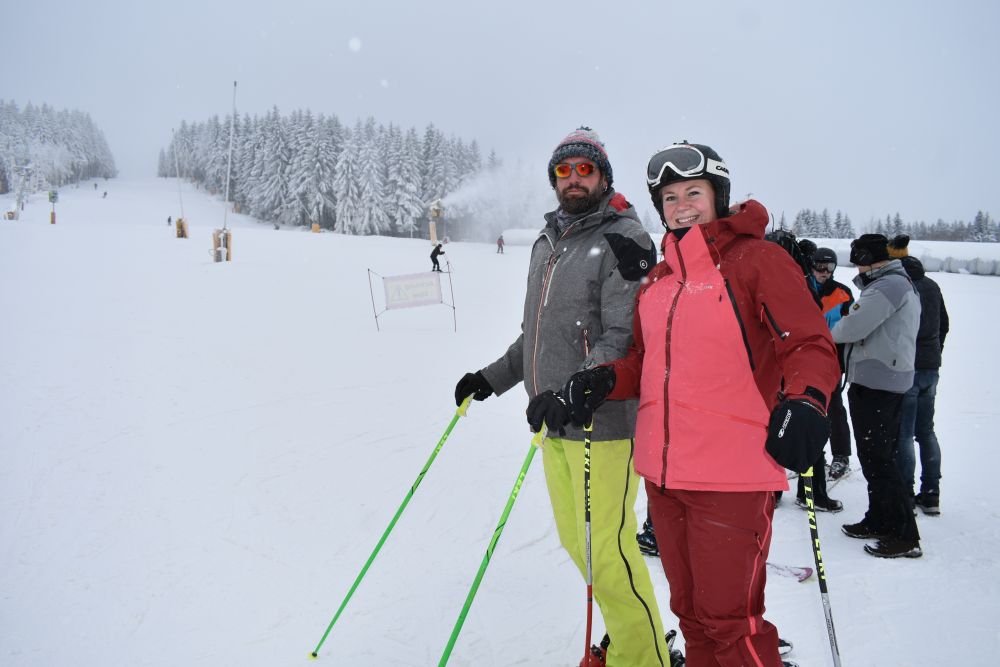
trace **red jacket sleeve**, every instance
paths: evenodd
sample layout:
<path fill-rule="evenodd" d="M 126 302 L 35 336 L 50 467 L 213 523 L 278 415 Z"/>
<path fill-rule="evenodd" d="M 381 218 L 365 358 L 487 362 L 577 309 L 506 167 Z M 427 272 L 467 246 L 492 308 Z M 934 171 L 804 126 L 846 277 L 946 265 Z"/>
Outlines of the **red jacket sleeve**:
<path fill-rule="evenodd" d="M 824 317 L 811 295 L 799 268 L 783 249 L 775 244 L 762 244 L 759 248 L 762 256 L 751 264 L 757 270 L 753 300 L 761 322 L 770 335 L 776 359 L 783 381 L 782 393 L 788 398 L 806 399 L 818 405 L 819 401 L 805 390 L 810 387 L 822 393 L 827 404 L 839 381 L 840 370 L 835 346 Z"/>

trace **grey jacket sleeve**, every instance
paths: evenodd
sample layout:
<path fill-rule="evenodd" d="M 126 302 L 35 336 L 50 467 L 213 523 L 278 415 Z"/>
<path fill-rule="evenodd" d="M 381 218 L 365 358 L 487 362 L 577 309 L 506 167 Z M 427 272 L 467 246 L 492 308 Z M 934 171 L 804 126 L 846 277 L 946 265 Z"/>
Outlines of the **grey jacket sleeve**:
<path fill-rule="evenodd" d="M 523 380 L 523 346 L 524 336 L 522 332 L 501 357 L 480 371 L 493 388 L 496 395 L 499 396 Z"/>
<path fill-rule="evenodd" d="M 896 311 L 896 307 L 882 291 L 878 288 L 863 291 L 848 312 L 848 316 L 843 317 L 830 332 L 836 343 L 853 343 L 866 338 Z"/>
<path fill-rule="evenodd" d="M 656 262 L 655 246 L 647 233 L 637 226 L 629 235 L 631 243 L 618 241 L 607 237 L 612 246 L 612 252 L 607 253 L 611 262 L 601 287 L 601 311 L 602 333 L 592 344 L 590 352 L 580 368 L 585 369 L 621 358 L 625 355 L 632 341 L 633 315 L 637 293 L 645 277 Z"/>

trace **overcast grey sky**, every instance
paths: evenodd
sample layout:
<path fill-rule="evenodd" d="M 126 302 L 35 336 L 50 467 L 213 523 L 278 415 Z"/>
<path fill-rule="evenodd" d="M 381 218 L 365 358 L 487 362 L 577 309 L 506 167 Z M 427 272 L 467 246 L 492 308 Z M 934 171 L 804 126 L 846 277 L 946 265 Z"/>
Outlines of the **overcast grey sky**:
<path fill-rule="evenodd" d="M 230 111 L 233 79 L 239 82 L 237 105 L 240 113 L 261 114 L 275 104 L 285 114 L 299 107 L 337 116 L 347 125 L 364 116 L 421 129 L 431 121 L 446 133 L 478 140 L 485 154 L 493 147 L 509 163 L 520 160 L 544 182 L 546 161 L 554 145 L 575 126 L 591 124 L 606 142 L 619 190 L 643 208 L 648 199 L 642 174 L 647 158 L 657 147 L 683 138 L 713 146 L 731 166 L 734 196 L 751 192 L 778 216 L 804 208 L 845 210 L 858 228 L 872 217 L 900 211 L 905 220 L 971 219 L 979 208 L 1000 217 L 1000 134 L 999 3 L 995 0 L 811 2 L 806 0 L 561 2 L 477 2 L 470 0 L 284 2 L 181 0 L 149 6 L 135 1 L 6 1 L 3 8 L 5 65 L 0 96 L 23 105 L 29 101 L 86 111 L 104 131 L 123 175 L 155 174 L 157 155 L 181 120 L 198 121 Z"/>

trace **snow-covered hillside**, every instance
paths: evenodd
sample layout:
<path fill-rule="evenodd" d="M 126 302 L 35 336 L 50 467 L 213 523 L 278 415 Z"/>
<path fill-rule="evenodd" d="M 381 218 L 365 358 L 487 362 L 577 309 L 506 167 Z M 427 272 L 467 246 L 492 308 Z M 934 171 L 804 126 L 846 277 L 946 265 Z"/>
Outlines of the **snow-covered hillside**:
<path fill-rule="evenodd" d="M 234 262 L 215 264 L 209 255 L 211 229 L 222 224 L 222 204 L 185 184 L 184 203 L 192 238 L 176 239 L 165 218 L 179 215 L 176 181 L 107 181 L 61 192 L 57 225 L 48 224 L 49 205 L 38 195 L 18 222 L 0 221 L 0 662 L 8 667 L 140 665 L 163 667 L 303 665 L 454 413 L 453 386 L 461 374 L 494 360 L 519 332 L 528 247 L 511 245 L 499 256 L 493 244 L 449 243 L 458 332 L 446 305 L 387 312 L 375 330 L 367 269 L 384 276 L 429 270 L 427 241 L 279 231 L 232 213 Z M 993 665 L 1000 650 L 996 619 L 1000 609 L 1000 528 L 992 474 L 1000 465 L 995 348 L 1000 294 L 996 277 L 937 273 L 952 318 L 939 388 L 937 428 L 943 451 L 942 512 L 940 518 L 918 517 L 925 557 L 904 562 L 875 560 L 838 528 L 861 517 L 866 502 L 865 483 L 858 471 L 831 492 L 847 509 L 818 517 L 834 618 L 844 666 Z M 320 654 L 319 664 L 436 666 L 528 447 L 524 393 L 518 389 L 474 406 L 455 429 Z M 585 587 L 558 543 L 538 460 L 530 470 L 449 664 L 575 666 L 581 657 L 585 618 Z M 831 664 L 817 583 L 772 577 L 768 583 L 768 613 L 805 667 Z M 812 565 L 806 515 L 786 499 L 776 513 L 772 562 Z M 658 560 L 649 560 L 666 627 L 676 627 Z M 847 283 L 854 271 L 841 267 L 836 277 Z"/>

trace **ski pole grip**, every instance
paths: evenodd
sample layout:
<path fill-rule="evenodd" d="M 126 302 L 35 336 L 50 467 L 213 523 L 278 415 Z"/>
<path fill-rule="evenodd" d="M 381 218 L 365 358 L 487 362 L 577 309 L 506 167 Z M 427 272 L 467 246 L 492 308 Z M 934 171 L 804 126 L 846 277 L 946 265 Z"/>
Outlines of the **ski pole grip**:
<path fill-rule="evenodd" d="M 541 430 L 535 434 L 535 435 L 532 439 L 531 444 L 539 449 L 543 449 L 543 441 L 547 436 L 548 426 L 543 422 Z"/>
<path fill-rule="evenodd" d="M 465 398 L 460 406 L 457 408 L 456 413 L 458 416 L 465 417 L 469 406 L 473 398 L 473 394 L 471 394 Z"/>

